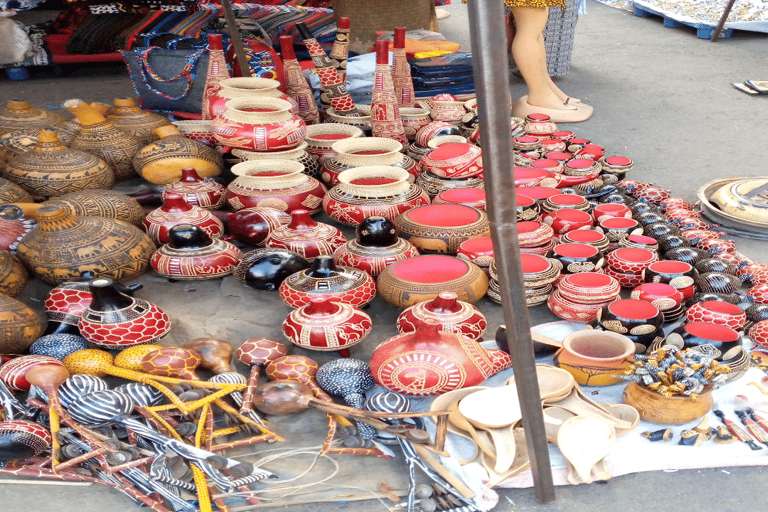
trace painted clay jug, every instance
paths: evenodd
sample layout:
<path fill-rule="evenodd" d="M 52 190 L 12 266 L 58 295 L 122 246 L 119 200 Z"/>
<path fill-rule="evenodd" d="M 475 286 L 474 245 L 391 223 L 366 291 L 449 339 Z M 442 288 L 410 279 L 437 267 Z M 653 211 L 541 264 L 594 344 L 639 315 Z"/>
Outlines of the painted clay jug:
<path fill-rule="evenodd" d="M 107 162 L 95 155 L 82 151 L 68 148 L 60 142 L 56 131 L 42 130 L 38 136 L 38 142 L 31 150 L 14 156 L 7 165 L 3 174 L 26 190 L 34 197 L 38 199 L 60 196 L 67 193 L 90 189 L 111 189 L 115 182 L 114 172 Z"/>
<path fill-rule="evenodd" d="M 242 162 L 233 166 L 231 172 L 237 176 L 227 187 L 226 199 L 229 206 L 236 210 L 253 207 L 268 207 L 289 213 L 301 209 L 315 213 L 320 211 L 323 197 L 327 189 L 316 179 L 303 173 L 304 167 L 301 163 L 291 160 L 279 160 L 268 159 Z"/>
<path fill-rule="evenodd" d="M 173 125 L 158 128 L 154 130 L 159 140 L 143 147 L 133 158 L 133 165 L 141 177 L 154 184 L 163 185 L 177 181 L 181 178 L 181 169 L 189 167 L 195 168 L 199 176 L 206 177 L 219 175 L 223 169 L 223 158 L 221 153 L 201 143 L 186 137 Z"/>
<path fill-rule="evenodd" d="M 282 324 L 282 330 L 285 337 L 293 344 L 310 350 L 325 351 L 336 351 L 345 358 L 350 356 L 349 348 L 363 341 L 372 329 L 372 322 L 370 316 L 355 307 L 337 300 L 322 298 L 314 298 L 310 303 L 300 307 L 291 312 Z"/>
<path fill-rule="evenodd" d="M 77 279 L 83 271 L 91 270 L 100 276 L 108 277 L 120 282 L 131 280 L 145 272 L 155 247 L 151 239 L 136 227 L 121 221 L 100 217 L 77 217 L 61 206 L 49 205 L 38 209 L 36 213 L 38 224 L 20 243 L 17 252 L 22 260 L 38 278 L 52 285 Z"/>
<path fill-rule="evenodd" d="M 340 247 L 346 243 L 346 238 L 342 232 L 331 225 L 314 221 L 311 217 L 309 211 L 300 209 L 291 212 L 291 223 L 273 230 L 266 243 L 267 247 L 287 249 L 295 252 L 309 261 L 313 261 L 319 256 L 325 255 L 330 256 Z"/>
<path fill-rule="evenodd" d="M 5 294 L 0 294 L 0 355 L 22 354 L 43 333 L 44 325 L 43 320 L 30 308 L 23 303 Z"/>
<path fill-rule="evenodd" d="M 79 322 L 80 334 L 89 341 L 102 348 L 120 350 L 136 345 L 153 344 L 159 341 L 170 331 L 171 322 L 167 314 L 157 306 L 142 299 L 136 298 L 120 293 L 114 281 L 104 278 L 93 279 L 89 284 L 92 300 L 90 305 L 83 313 Z"/>
<path fill-rule="evenodd" d="M 343 224 L 355 226 L 371 215 L 376 215 L 393 219 L 402 213 L 418 206 L 430 204 L 429 195 L 410 181 L 408 172 L 402 168 L 386 166 L 369 166 L 349 169 L 341 172 L 338 176 L 338 184 L 327 193 L 323 200 L 323 208 L 330 217 Z"/>
<path fill-rule="evenodd" d="M 143 222 L 142 226 L 156 245 L 169 243 L 168 231 L 174 226 L 180 224 L 192 224 L 200 227 L 210 236 L 214 238 L 220 238 L 224 231 L 224 227 L 222 222 L 208 210 L 188 204 L 181 195 L 173 193 L 166 193 L 164 197 L 163 205 L 147 214 Z"/>
<path fill-rule="evenodd" d="M 188 224 L 179 224 L 169 229 L 169 242 L 157 249 L 150 262 L 154 270 L 163 276 L 172 280 L 198 280 L 218 278 L 231 274 L 241 259 L 242 253 L 237 247 L 226 241 L 218 239 L 213 239 L 199 226 Z"/>
<path fill-rule="evenodd" d="M 172 193 L 180 194 L 188 204 L 210 210 L 214 210 L 223 206 L 225 201 L 225 187 L 221 184 L 211 179 L 202 178 L 194 167 L 181 168 L 181 177 L 178 181 L 167 184 L 163 190 L 163 194 Z"/>
<path fill-rule="evenodd" d="M 375 278 L 390 264 L 419 255 L 418 250 L 409 242 L 397 236 L 396 228 L 390 219 L 382 216 L 371 216 L 364 219 L 356 228 L 356 238 L 347 242 L 334 253 L 334 262 L 339 265 L 349 266 L 366 272 Z"/>
<path fill-rule="evenodd" d="M 374 350 L 370 363 L 371 371 L 377 383 L 390 390 L 412 396 L 434 396 L 457 389 L 477 385 L 492 374 L 494 367 L 491 353 L 493 349 L 485 349 L 476 342 L 460 334 L 439 330 L 439 323 L 429 320 L 421 323 L 415 332 L 400 334 L 385 341 Z"/>
<path fill-rule="evenodd" d="M 296 308 L 308 303 L 314 298 L 332 298 L 359 307 L 366 305 L 373 299 L 376 293 L 376 287 L 373 278 L 365 272 L 347 267 L 341 266 L 336 266 L 330 256 L 321 256 L 314 261 L 309 269 L 300 271 L 288 277 L 280 284 L 279 291 L 281 299 L 292 307 Z"/>
<path fill-rule="evenodd" d="M 389 40 L 377 40 L 374 46 L 376 54 L 376 64 L 374 82 L 371 101 L 371 128 L 374 136 L 394 139 L 404 145 L 408 144 L 399 110 L 398 101 L 395 96 L 395 90 L 392 79 L 392 70 L 389 64 Z"/>
<path fill-rule="evenodd" d="M 317 104 L 310 86 L 303 74 L 301 66 L 296 58 L 293 46 L 293 36 L 281 36 L 279 37 L 282 54 L 284 69 L 286 88 L 286 93 L 298 104 L 298 116 L 308 125 L 316 124 L 320 122 L 320 116 Z"/>
<path fill-rule="evenodd" d="M 210 120 L 214 118 L 212 103 L 216 99 L 221 88 L 221 82 L 226 79 L 230 78 L 223 47 L 222 34 L 209 33 L 207 37 L 209 49 L 208 69 L 207 69 L 205 85 L 203 94 L 202 115 L 202 120 Z"/>
<path fill-rule="evenodd" d="M 118 128 L 131 135 L 137 138 L 144 144 L 148 144 L 157 139 L 158 135 L 153 131 L 158 127 L 172 125 L 166 116 L 142 110 L 136 103 L 135 99 L 127 98 L 115 98 L 113 107 L 105 118 Z"/>
<path fill-rule="evenodd" d="M 475 306 L 457 299 L 456 292 L 442 292 L 435 299 L 419 303 L 406 309 L 398 316 L 396 324 L 399 332 L 403 333 L 416 331 L 420 323 L 428 319 L 437 322 L 440 326 L 440 330 L 459 333 L 475 341 L 479 341 L 487 326 L 487 320 L 480 310 Z"/>
<path fill-rule="evenodd" d="M 228 100 L 224 114 L 213 120 L 213 131 L 216 138 L 221 144 L 234 148 L 256 151 L 273 151 L 289 149 L 298 146 L 306 136 L 306 123 L 292 111 L 292 104 L 286 100 L 269 97 L 256 96 Z"/>
<path fill-rule="evenodd" d="M 133 158 L 144 145 L 139 139 L 119 129 L 87 104 L 82 103 L 76 107 L 69 109 L 72 114 L 76 116 L 81 125 L 81 129 L 70 144 L 71 148 L 88 152 L 96 155 L 105 160 L 112 168 L 118 181 L 135 177 L 136 173 L 133 163 Z"/>

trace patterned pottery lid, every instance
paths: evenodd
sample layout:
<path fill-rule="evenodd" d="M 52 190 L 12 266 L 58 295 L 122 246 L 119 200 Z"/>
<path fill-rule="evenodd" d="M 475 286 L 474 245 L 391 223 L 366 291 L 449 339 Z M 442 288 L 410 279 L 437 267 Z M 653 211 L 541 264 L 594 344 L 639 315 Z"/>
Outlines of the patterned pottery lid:
<path fill-rule="evenodd" d="M 393 274 L 397 277 L 403 280 L 415 283 L 428 283 L 432 284 L 450 281 L 460 278 L 466 274 L 470 268 L 469 263 L 457 258 L 449 256 L 437 255 L 423 255 L 395 263 L 391 267 Z"/>
<path fill-rule="evenodd" d="M 561 194 L 561 191 L 556 188 L 552 187 L 536 186 L 531 187 L 526 187 L 520 188 L 515 191 L 518 196 L 526 196 L 531 198 L 537 201 L 540 201 L 552 196 L 556 195 Z"/>
<path fill-rule="evenodd" d="M 456 227 L 469 225 L 477 222 L 483 216 L 482 212 L 474 208 L 459 204 L 446 203 L 425 205 L 410 210 L 405 214 L 414 222 L 429 226 L 446 227 Z"/>

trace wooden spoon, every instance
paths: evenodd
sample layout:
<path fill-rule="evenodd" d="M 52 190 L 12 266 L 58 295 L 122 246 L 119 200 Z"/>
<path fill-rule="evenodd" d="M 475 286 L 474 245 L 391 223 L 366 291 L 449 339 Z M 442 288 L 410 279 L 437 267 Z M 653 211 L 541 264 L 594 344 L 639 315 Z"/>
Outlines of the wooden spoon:
<path fill-rule="evenodd" d="M 460 413 L 459 408 L 459 399 L 448 405 L 448 406 L 445 410 L 451 411 L 448 417 L 449 423 L 459 429 L 469 434 L 469 435 L 479 450 L 495 460 L 496 456 L 493 448 L 489 447 L 487 443 L 488 439 L 484 439 L 469 420 Z"/>
<path fill-rule="evenodd" d="M 500 474 L 506 472 L 513 464 L 516 450 L 513 427 L 522 417 L 516 387 L 512 386 L 504 386 L 497 388 L 491 388 L 473 393 L 462 399 L 459 403 L 459 412 L 476 427 L 484 430 L 490 434 L 495 447 L 496 461 L 494 465 L 494 471 Z"/>
<path fill-rule="evenodd" d="M 620 419 L 613 415 L 605 408 L 578 393 L 578 386 L 576 386 L 567 396 L 559 400 L 547 400 L 543 401 L 543 406 L 556 406 L 567 410 L 577 415 L 594 417 L 598 417 L 611 422 L 615 428 L 624 429 L 633 427 L 630 422 Z"/>
<path fill-rule="evenodd" d="M 540 396 L 542 400 L 557 400 L 563 398 L 568 395 L 576 384 L 575 380 L 571 374 L 565 370 L 550 365 L 536 364 L 536 370 L 537 378 L 540 391 Z M 515 377 L 514 375 L 506 381 L 506 385 L 516 386 Z"/>
<path fill-rule="evenodd" d="M 572 465 L 578 476 L 584 483 L 592 483 L 592 472 L 593 466 L 605 457 L 613 446 L 615 441 L 615 430 L 613 424 L 608 420 L 593 416 L 577 416 L 567 420 L 561 425 L 557 435 L 557 444 L 566 460 Z"/>

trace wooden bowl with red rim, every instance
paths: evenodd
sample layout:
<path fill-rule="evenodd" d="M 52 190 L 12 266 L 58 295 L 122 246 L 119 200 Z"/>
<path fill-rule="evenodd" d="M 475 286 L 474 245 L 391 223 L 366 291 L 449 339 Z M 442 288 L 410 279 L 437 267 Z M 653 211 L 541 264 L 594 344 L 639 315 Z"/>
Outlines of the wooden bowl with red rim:
<path fill-rule="evenodd" d="M 546 153 L 551 152 L 561 152 L 566 150 L 566 142 L 556 139 L 545 139 L 541 141 L 540 147 L 542 151 Z"/>
<path fill-rule="evenodd" d="M 603 171 L 612 174 L 623 174 L 631 170 L 633 166 L 632 160 L 626 157 L 618 155 L 611 155 L 600 159 Z"/>
<path fill-rule="evenodd" d="M 698 271 L 689 263 L 678 261 L 661 260 L 650 264 L 647 268 L 643 270 L 643 280 L 646 282 L 664 283 L 669 284 L 679 290 L 685 299 L 690 298 L 695 293 L 695 280 L 698 275 Z"/>
<path fill-rule="evenodd" d="M 513 171 L 514 175 L 514 183 L 516 188 L 521 188 L 538 186 L 547 187 L 556 187 L 559 183 L 559 179 L 554 176 L 551 172 L 542 169 L 538 169 L 527 167 L 514 167 Z"/>
<path fill-rule="evenodd" d="M 601 168 L 599 163 L 590 159 L 572 159 L 565 163 L 563 167 L 563 174 L 570 176 L 587 176 L 597 174 L 599 173 Z"/>
<path fill-rule="evenodd" d="M 626 205 L 619 203 L 603 203 L 596 206 L 592 211 L 593 218 L 599 223 L 607 218 L 613 218 L 617 217 L 630 218 L 632 217 L 632 212 Z"/>
<path fill-rule="evenodd" d="M 533 161 L 529 166 L 529 167 L 546 170 L 547 171 L 554 174 L 558 174 L 562 173 L 563 167 L 563 163 L 552 159 L 543 158 Z"/>
<path fill-rule="evenodd" d="M 432 201 L 435 204 L 449 203 L 454 204 L 461 204 L 485 211 L 486 207 L 486 193 L 484 189 L 470 188 L 457 188 L 455 189 L 445 190 L 437 194 Z M 538 208 L 536 211 L 538 215 Z"/>
<path fill-rule="evenodd" d="M 645 336 L 657 332 L 664 319 L 662 312 L 651 303 L 634 299 L 622 299 L 603 307 L 597 315 L 596 319 L 604 329 L 623 334 L 628 334 L 634 336 Z"/>
<path fill-rule="evenodd" d="M 597 271 L 602 268 L 604 261 L 602 253 L 594 246 L 588 244 L 576 243 L 562 243 L 555 246 L 552 251 L 551 257 L 559 261 L 563 268 L 561 273 L 568 274 Z"/>
<path fill-rule="evenodd" d="M 602 229 L 603 229 L 609 241 L 616 242 L 630 235 L 638 235 L 643 233 L 643 229 L 635 219 L 622 217 L 612 217 L 601 220 L 598 225 Z"/>
<path fill-rule="evenodd" d="M 636 248 L 619 248 L 606 254 L 606 263 L 616 271 L 624 273 L 639 274 L 652 263 L 658 261 L 658 257 L 657 253 L 646 249 Z"/>
<path fill-rule="evenodd" d="M 490 230 L 487 215 L 483 211 L 463 205 L 445 203 L 420 206 L 402 213 L 395 218 L 394 222 L 400 237 L 409 241 L 423 253 L 435 253 L 456 254 L 460 244 L 467 239 L 477 237 L 490 236 Z"/>
<path fill-rule="evenodd" d="M 564 275 L 560 280 L 558 286 L 558 290 L 560 294 L 564 298 L 571 301 L 587 304 L 596 304 L 614 300 L 619 294 L 621 289 L 617 280 L 605 274 L 596 272 L 584 272 L 580 273 Z"/>
<path fill-rule="evenodd" d="M 487 273 L 490 266 L 494 259 L 494 249 L 491 237 L 477 237 L 466 240 L 459 245 L 457 252 L 457 257 L 473 263 L 482 269 Z"/>
<path fill-rule="evenodd" d="M 531 197 L 519 194 L 515 194 L 515 199 L 517 218 L 517 222 L 528 221 L 536 221 L 540 220 L 540 214 L 541 210 L 539 204 Z"/>
<path fill-rule="evenodd" d="M 515 191 L 517 196 L 527 196 L 533 199 L 538 203 L 542 203 L 545 199 L 554 195 L 561 194 L 561 191 L 555 187 L 535 186 L 518 188 Z"/>
<path fill-rule="evenodd" d="M 590 208 L 590 202 L 584 197 L 574 194 L 557 194 L 545 199 L 542 205 L 542 210 L 547 213 L 549 213 L 562 208 L 569 208 L 586 211 Z"/>
<path fill-rule="evenodd" d="M 639 248 L 649 250 L 655 253 L 658 253 L 658 248 L 659 244 L 657 240 L 647 236 L 637 234 L 639 235 L 631 235 L 618 241 L 617 243 L 618 247 L 627 248 Z"/>
<path fill-rule="evenodd" d="M 377 280 L 377 290 L 386 301 L 403 308 L 437 297 L 440 292 L 449 291 L 456 293 L 458 299 L 470 303 L 474 303 L 484 296 L 488 288 L 488 278 L 484 272 L 474 264 L 454 257 L 442 255 L 422 255 L 397 262 L 386 267 Z"/>
<path fill-rule="evenodd" d="M 605 234 L 593 229 L 583 229 L 565 233 L 560 237 L 560 241 L 564 243 L 583 243 L 592 245 L 596 247 L 601 251 L 605 251 L 609 246 L 609 242 Z"/>
<path fill-rule="evenodd" d="M 593 219 L 587 212 L 570 208 L 563 208 L 549 213 L 543 217 L 543 222 L 550 225 L 556 234 L 560 234 L 579 229 L 591 227 L 593 224 Z"/>
<path fill-rule="evenodd" d="M 521 266 L 525 288 L 532 288 L 544 286 L 553 282 L 560 276 L 561 268 L 557 262 L 551 259 L 542 256 L 531 254 L 521 254 Z"/>
<path fill-rule="evenodd" d="M 668 284 L 660 283 L 643 283 L 634 288 L 630 294 L 630 298 L 651 303 L 656 307 L 663 312 L 671 310 L 678 307 L 682 304 L 683 297 L 680 291 Z"/>
<path fill-rule="evenodd" d="M 603 272 L 617 280 L 622 288 L 634 288 L 643 283 L 643 278 L 641 273 L 627 273 L 618 271 L 607 265 L 603 268 Z"/>
<path fill-rule="evenodd" d="M 420 161 L 422 170 L 426 170 L 437 176 L 447 178 L 465 178 L 479 175 L 483 172 L 482 157 L 482 150 L 477 146 L 467 143 L 445 143 L 425 155 Z"/>
<path fill-rule="evenodd" d="M 737 330 L 741 329 L 746 321 L 746 313 L 738 306 L 727 302 L 717 301 L 702 301 L 694 304 L 688 308 L 685 314 L 688 322 L 703 322 L 724 325 L 732 329 Z"/>
<path fill-rule="evenodd" d="M 682 325 L 668 334 L 665 343 L 674 345 L 680 348 L 690 348 L 694 347 L 720 361 L 723 355 L 733 348 L 742 346 L 741 337 L 737 331 L 724 325 L 701 322 L 689 322 Z"/>
<path fill-rule="evenodd" d="M 598 312 L 605 305 L 616 299 L 614 298 L 610 300 L 592 304 L 570 300 L 562 295 L 561 290 L 558 288 L 551 293 L 547 299 L 547 305 L 551 312 L 557 316 L 566 320 L 581 322 L 589 322 L 595 319 Z"/>
<path fill-rule="evenodd" d="M 542 222 L 534 221 L 517 222 L 518 237 L 519 243 L 521 247 L 538 247 L 552 240 L 554 232 L 551 226 Z"/>

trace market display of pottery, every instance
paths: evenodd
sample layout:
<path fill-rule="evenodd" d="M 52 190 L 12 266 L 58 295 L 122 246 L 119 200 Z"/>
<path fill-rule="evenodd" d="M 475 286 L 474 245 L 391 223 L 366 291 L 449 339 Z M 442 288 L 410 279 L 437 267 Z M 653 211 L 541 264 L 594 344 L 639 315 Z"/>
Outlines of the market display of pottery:
<path fill-rule="evenodd" d="M 187 121 L 142 110 L 132 98 L 115 98 L 113 107 L 70 100 L 64 105 L 76 118 L 69 121 L 15 99 L 0 110 L 2 173 L 0 192 L 0 442 L 0 473 L 106 483 L 157 512 L 223 509 L 232 492 L 258 507 L 258 481 L 278 475 L 236 457 L 235 449 L 288 438 L 282 415 L 316 408 L 298 422 L 318 422 L 327 435 L 313 444 L 321 454 L 389 457 L 396 442 L 409 466 L 409 497 L 397 508 L 480 511 L 465 483 L 436 456 L 457 457 L 445 435 L 458 435 L 477 449 L 473 468 L 491 488 L 530 466 L 506 328 L 497 324 L 508 266 L 497 260 L 488 213 L 477 100 L 446 94 L 416 98 L 402 28 L 395 29 L 394 70 L 389 66 L 389 42 L 377 41 L 371 105 L 356 105 L 345 88 L 350 19 L 341 17 L 333 52 L 329 56 L 306 24 L 298 23 L 299 42 L 280 36 L 285 82 L 263 77 L 230 77 L 223 38 L 212 33 L 201 118 Z M 722 410 L 746 385 L 745 375 L 768 367 L 768 266 L 739 254 L 736 242 L 705 220 L 709 203 L 698 207 L 628 173 L 641 173 L 640 164 L 558 126 L 545 113 L 510 119 L 513 150 L 509 163 L 516 208 L 514 224 L 525 304 L 512 304 L 561 321 L 532 329 L 546 437 L 566 459 L 563 480 L 575 485 L 612 478 L 605 458 L 624 435 L 638 442 L 670 440 L 669 429 L 633 432 L 641 421 L 665 426 L 701 422 L 680 432 L 680 445 L 737 440 L 756 451 L 768 443 L 768 422 L 753 408 Z M 304 44 L 320 83 L 319 103 L 301 70 L 293 44 Z M 707 202 L 728 205 L 755 184 L 733 183 L 730 191 L 706 186 Z M 413 466 L 422 468 L 442 497 L 418 496 Z M 195 305 L 180 319 L 162 304 L 169 297 Z M 233 326 L 214 333 L 196 309 L 213 305 L 207 315 Z M 249 308 L 247 318 L 232 318 L 228 306 Z M 248 323 L 249 340 L 235 339 L 241 323 Z M 407 396 L 420 397 L 421 411 L 411 411 Z M 177 346 L 175 340 L 201 328 L 204 332 Z M 421 420 L 435 421 L 434 440 Z M 597 392 L 618 403 L 595 403 Z M 767 378 L 753 384 L 765 394 Z M 713 415 L 721 428 L 708 427 Z"/>

